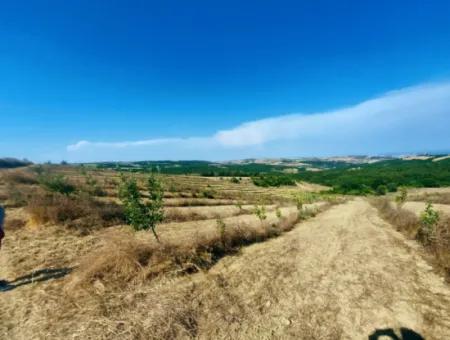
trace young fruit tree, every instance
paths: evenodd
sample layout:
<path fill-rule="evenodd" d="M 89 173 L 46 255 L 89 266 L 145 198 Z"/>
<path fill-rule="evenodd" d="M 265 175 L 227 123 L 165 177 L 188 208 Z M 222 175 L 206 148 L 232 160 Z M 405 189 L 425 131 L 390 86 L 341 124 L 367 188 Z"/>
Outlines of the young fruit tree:
<path fill-rule="evenodd" d="M 420 224 L 419 235 L 423 240 L 425 244 L 429 244 L 434 240 L 436 229 L 436 225 L 438 224 L 440 217 L 439 212 L 434 209 L 431 203 L 427 203 L 425 210 L 421 213 L 420 218 Z"/>
<path fill-rule="evenodd" d="M 406 187 L 401 187 L 399 191 L 399 193 L 395 198 L 396 203 L 397 201 L 397 207 L 399 208 L 404 204 L 407 199 L 408 193 Z"/>
<path fill-rule="evenodd" d="M 160 242 L 159 238 L 156 232 L 156 225 L 164 220 L 163 202 L 163 186 L 159 179 L 152 173 L 147 180 L 147 188 L 149 196 L 149 200 L 146 202 L 143 201 L 135 178 L 127 178 L 122 175 L 122 182 L 119 191 L 119 196 L 124 206 L 124 210 L 128 223 L 132 226 L 135 231 L 152 229 L 151 230 L 157 241 Z"/>
<path fill-rule="evenodd" d="M 255 215 L 257 216 L 261 223 L 261 225 L 263 225 L 263 221 L 267 218 L 266 211 L 266 209 L 264 205 L 259 205 L 261 206 L 255 205 L 254 210 Z"/>

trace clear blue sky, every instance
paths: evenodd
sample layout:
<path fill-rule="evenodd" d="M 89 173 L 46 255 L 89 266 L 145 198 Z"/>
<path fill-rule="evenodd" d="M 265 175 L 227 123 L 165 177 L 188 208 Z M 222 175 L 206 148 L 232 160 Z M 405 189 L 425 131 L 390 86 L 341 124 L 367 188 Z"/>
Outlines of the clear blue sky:
<path fill-rule="evenodd" d="M 392 91 L 425 84 L 441 84 L 443 104 L 450 96 L 445 85 L 450 77 L 450 1 L 400 1 L 298 1 L 44 1 L 0 1 L 0 156 L 26 157 L 37 161 L 170 158 L 220 159 L 259 156 L 280 156 L 342 154 L 355 152 L 378 153 L 450 148 L 450 140 L 444 136 L 433 141 L 411 145 L 411 132 L 397 144 L 364 140 L 358 150 L 352 147 L 358 140 L 335 142 L 340 138 L 329 140 L 336 148 L 313 148 L 314 139 L 303 139 L 296 135 L 288 139 L 278 138 L 240 144 L 216 138 L 222 130 L 232 131 L 247 123 L 294 113 L 305 115 L 332 111 L 353 106 Z M 438 107 L 440 123 L 450 123 L 450 112 Z M 193 138 L 205 139 L 209 147 L 185 146 Z M 121 145 L 116 143 L 155 140 L 157 145 L 150 143 Z M 69 147 L 86 140 L 82 147 Z M 384 139 L 382 134 L 372 138 Z"/>

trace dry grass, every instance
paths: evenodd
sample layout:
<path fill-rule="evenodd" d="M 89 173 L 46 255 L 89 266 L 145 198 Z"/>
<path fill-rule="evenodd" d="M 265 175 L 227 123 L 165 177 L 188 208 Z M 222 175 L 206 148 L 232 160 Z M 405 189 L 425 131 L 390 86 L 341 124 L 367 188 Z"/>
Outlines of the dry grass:
<path fill-rule="evenodd" d="M 122 223 L 124 219 L 122 208 L 118 205 L 111 202 L 106 203 L 96 200 L 88 195 L 69 196 L 57 193 L 51 193 L 40 190 L 36 190 L 31 196 L 28 201 L 26 209 L 30 216 L 32 223 L 37 225 L 49 223 L 54 224 L 63 224 L 76 229 L 82 232 L 86 232 L 97 227 L 104 227 Z"/>
<path fill-rule="evenodd" d="M 160 244 L 145 242 L 128 233 L 121 233 L 109 238 L 103 247 L 83 259 L 74 274 L 75 280 L 70 286 L 72 291 L 81 288 L 95 288 L 100 285 L 110 287 L 118 284 L 123 285 L 140 282 L 166 274 L 176 275 L 196 272 L 209 268 L 223 256 L 237 252 L 242 246 L 263 241 L 271 237 L 277 236 L 291 229 L 298 221 L 298 214 L 293 213 L 280 219 L 277 224 L 264 223 L 257 225 L 242 225 L 231 228 L 225 225 L 224 230 L 217 229 L 216 231 L 202 234 L 197 234 L 181 243 L 164 242 Z"/>
<path fill-rule="evenodd" d="M 387 198 L 372 201 L 373 205 L 378 209 L 382 217 L 397 227 L 399 231 L 404 233 L 410 238 L 416 239 L 426 248 L 429 253 L 433 254 L 436 261 L 437 266 L 443 269 L 448 280 L 450 280 L 450 217 L 446 216 L 441 216 L 438 223 L 434 228 L 433 236 L 424 238 L 421 232 L 421 223 L 419 218 L 414 213 L 393 205 Z"/>
<path fill-rule="evenodd" d="M 391 202 L 385 198 L 372 200 L 372 203 L 378 210 L 383 218 L 391 223 L 400 231 L 406 234 L 410 238 L 415 238 L 419 229 L 420 225 L 419 220 L 416 215 L 412 212 L 404 209 L 399 208 L 395 208 Z"/>
<path fill-rule="evenodd" d="M 16 169 L 14 170 L 6 170 L 1 172 L 1 178 L 5 183 L 14 184 L 26 184 L 28 185 L 37 184 L 38 182 L 36 175 L 29 170 L 23 169 Z"/>
<path fill-rule="evenodd" d="M 85 288 L 91 285 L 97 289 L 106 282 L 109 287 L 118 285 L 123 287 L 132 281 L 136 281 L 143 272 L 144 266 L 148 265 L 148 262 L 154 250 L 150 245 L 137 241 L 130 233 L 122 233 L 120 234 L 114 234 L 108 238 L 104 246 L 98 250 L 91 253 L 83 258 L 74 278 L 68 286 L 68 290 L 72 291 L 77 288 Z M 98 281 L 97 285 L 94 284 Z"/>
<path fill-rule="evenodd" d="M 26 221 L 22 219 L 18 218 L 10 218 L 12 219 L 7 218 L 5 222 L 5 230 L 9 231 L 14 230 L 20 229 L 24 227 L 26 225 Z"/>
<path fill-rule="evenodd" d="M 120 232 L 107 238 L 107 242 L 98 250 L 86 256 L 81 262 L 74 274 L 74 280 L 70 285 L 70 291 L 75 292 L 82 290 L 99 289 L 99 287 L 115 288 L 139 283 L 159 277 L 188 274 L 208 269 L 224 256 L 237 253 L 243 246 L 267 240 L 290 230 L 300 221 L 314 216 L 319 212 L 327 209 L 331 205 L 327 203 L 315 208 L 305 209 L 304 213 L 291 212 L 271 223 L 266 221 L 260 222 L 255 219 L 253 223 L 240 223 L 236 225 L 228 225 L 221 220 L 217 220 L 217 228 L 195 233 L 184 238 L 167 239 L 161 243 L 141 239 L 135 234 Z"/>
<path fill-rule="evenodd" d="M 167 207 L 165 210 L 165 216 L 164 223 L 173 222 L 178 222 L 195 221 L 209 219 L 225 218 L 228 217 L 235 216 L 252 213 L 253 206 L 249 205 L 240 206 L 240 207 L 232 205 L 221 205 L 217 206 L 205 206 L 197 207 L 193 206 L 185 207 Z M 267 206 L 267 211 L 273 210 L 273 206 Z"/>
<path fill-rule="evenodd" d="M 408 200 L 413 201 L 428 202 L 438 204 L 450 204 L 450 192 L 437 192 L 435 193 L 426 193 L 418 195 L 415 195 L 408 197 Z"/>

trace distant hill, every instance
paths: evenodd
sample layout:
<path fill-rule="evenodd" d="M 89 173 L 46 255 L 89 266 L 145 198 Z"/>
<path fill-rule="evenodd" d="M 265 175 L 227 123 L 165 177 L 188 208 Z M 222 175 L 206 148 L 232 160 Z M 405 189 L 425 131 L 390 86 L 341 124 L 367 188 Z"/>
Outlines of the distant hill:
<path fill-rule="evenodd" d="M 14 168 L 26 166 L 33 164 L 33 163 L 25 159 L 23 160 L 21 160 L 13 158 L 0 158 L 0 169 L 5 168 Z"/>

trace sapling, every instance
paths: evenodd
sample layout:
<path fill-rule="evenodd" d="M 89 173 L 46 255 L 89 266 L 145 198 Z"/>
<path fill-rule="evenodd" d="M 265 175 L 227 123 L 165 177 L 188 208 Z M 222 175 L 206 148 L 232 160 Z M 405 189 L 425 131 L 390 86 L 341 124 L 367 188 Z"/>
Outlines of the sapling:
<path fill-rule="evenodd" d="M 397 203 L 398 208 L 399 208 L 404 204 L 406 200 L 408 195 L 406 187 L 401 187 L 399 193 L 395 198 L 395 200 Z"/>
<path fill-rule="evenodd" d="M 119 191 L 119 196 L 123 203 L 126 217 L 128 221 L 135 231 L 152 229 L 151 230 L 156 240 L 160 242 L 159 238 L 156 232 L 156 225 L 164 220 L 163 202 L 163 188 L 161 182 L 154 174 L 150 174 L 147 181 L 147 187 L 149 196 L 149 200 L 144 203 L 135 178 L 127 178 L 122 175 L 122 182 Z"/>
<path fill-rule="evenodd" d="M 267 217 L 266 213 L 266 209 L 264 205 L 259 205 L 261 206 L 255 205 L 254 212 L 256 216 L 257 216 L 261 223 L 262 226 L 263 222 Z"/>
<path fill-rule="evenodd" d="M 433 209 L 432 203 L 427 203 L 425 210 L 421 213 L 420 218 L 420 228 L 419 232 L 424 238 L 425 243 L 430 243 L 435 236 L 436 226 L 439 221 L 440 217 L 439 212 Z"/>

